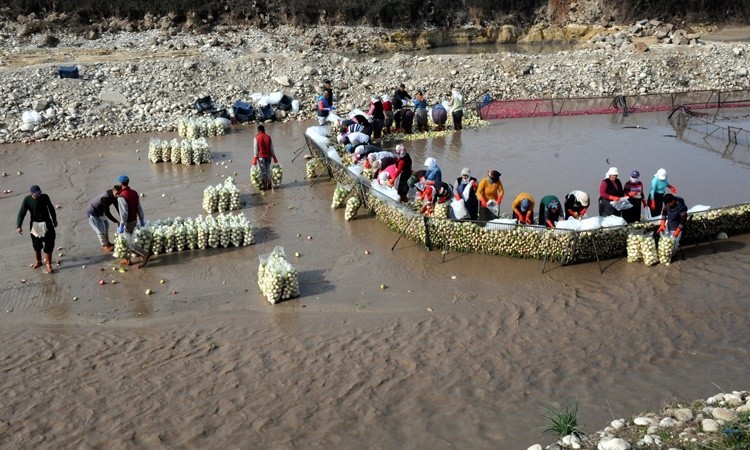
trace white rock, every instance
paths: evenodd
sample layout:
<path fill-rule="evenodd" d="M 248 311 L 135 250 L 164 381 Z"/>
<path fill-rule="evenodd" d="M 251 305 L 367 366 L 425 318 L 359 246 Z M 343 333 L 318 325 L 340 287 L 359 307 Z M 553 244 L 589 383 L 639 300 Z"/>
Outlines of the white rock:
<path fill-rule="evenodd" d="M 127 104 L 127 98 L 122 94 L 118 92 L 110 91 L 102 91 L 99 95 L 99 100 L 106 102 L 109 102 L 123 104 Z"/>
<path fill-rule="evenodd" d="M 713 409 L 712 414 L 714 418 L 721 420 L 727 421 L 731 421 L 737 418 L 737 413 L 733 410 L 726 408 L 717 407 Z"/>
<path fill-rule="evenodd" d="M 672 427 L 680 423 L 676 420 L 670 417 L 665 417 L 659 422 L 659 426 L 662 427 Z"/>
<path fill-rule="evenodd" d="M 629 450 L 631 447 L 630 443 L 620 438 L 605 438 L 600 441 L 597 447 L 598 450 Z"/>
<path fill-rule="evenodd" d="M 288 76 L 281 75 L 273 78 L 273 81 L 283 86 L 288 87 L 292 85 L 291 81 Z"/>
<path fill-rule="evenodd" d="M 719 424 L 716 420 L 710 419 L 705 419 L 701 421 L 701 426 L 704 432 L 715 432 L 719 430 Z"/>
<path fill-rule="evenodd" d="M 23 123 L 18 129 L 23 132 L 30 132 L 34 130 L 34 124 L 30 123 Z"/>
<path fill-rule="evenodd" d="M 619 419 L 612 421 L 610 424 L 611 427 L 616 430 L 617 429 L 623 428 L 626 424 L 624 420 L 622 419 Z"/>
<path fill-rule="evenodd" d="M 722 394 L 718 394 L 711 397 L 706 400 L 706 404 L 711 405 L 716 404 L 723 400 L 724 396 L 723 392 Z"/>
<path fill-rule="evenodd" d="M 738 406 L 743 404 L 743 401 L 741 396 L 733 393 L 731 394 L 725 394 L 723 399 L 726 404 L 730 406 Z"/>
<path fill-rule="evenodd" d="M 539 444 L 535 444 L 527 448 L 527 450 L 543 450 L 543 447 Z"/>
<path fill-rule="evenodd" d="M 648 417 L 638 417 L 633 420 L 635 425 L 644 426 L 648 426 L 653 424 L 654 420 Z"/>
<path fill-rule="evenodd" d="M 674 411 L 673 414 L 676 419 L 680 421 L 685 422 L 692 420 L 694 416 L 692 410 L 688 408 L 681 408 Z"/>

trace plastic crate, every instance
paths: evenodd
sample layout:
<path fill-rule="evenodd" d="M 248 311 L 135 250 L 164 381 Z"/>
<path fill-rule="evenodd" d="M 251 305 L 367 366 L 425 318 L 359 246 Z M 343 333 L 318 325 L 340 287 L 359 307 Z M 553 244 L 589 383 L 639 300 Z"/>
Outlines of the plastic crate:
<path fill-rule="evenodd" d="M 79 71 L 77 66 L 60 66 L 58 69 L 58 74 L 60 78 L 79 78 Z"/>

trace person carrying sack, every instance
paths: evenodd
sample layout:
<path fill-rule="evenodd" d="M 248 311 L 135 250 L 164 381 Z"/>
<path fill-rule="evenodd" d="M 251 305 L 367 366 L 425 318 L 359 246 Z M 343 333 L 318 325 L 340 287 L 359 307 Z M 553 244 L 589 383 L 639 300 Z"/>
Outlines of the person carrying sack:
<path fill-rule="evenodd" d="M 254 140 L 253 146 L 254 156 L 252 164 L 254 166 L 260 164 L 262 184 L 262 189 L 266 190 L 271 189 L 272 182 L 271 177 L 271 161 L 278 164 L 277 158 L 275 154 L 271 138 L 265 131 L 265 127 L 262 125 L 258 125 L 258 132 Z"/>

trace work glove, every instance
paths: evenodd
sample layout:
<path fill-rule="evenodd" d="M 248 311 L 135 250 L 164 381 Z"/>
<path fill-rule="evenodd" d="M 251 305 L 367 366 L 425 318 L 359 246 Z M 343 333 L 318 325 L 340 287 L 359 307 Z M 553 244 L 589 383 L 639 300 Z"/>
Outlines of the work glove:
<path fill-rule="evenodd" d="M 657 234 L 658 232 L 659 234 L 666 231 L 666 221 L 664 220 L 662 220 L 657 230 Z"/>
<path fill-rule="evenodd" d="M 672 236 L 675 238 L 678 238 L 681 233 L 682 229 L 678 227 L 674 232 Z"/>
<path fill-rule="evenodd" d="M 274 154 L 273 158 L 273 162 L 277 164 L 278 164 L 278 160 L 276 156 Z"/>
<path fill-rule="evenodd" d="M 668 187 L 673 194 L 676 194 L 677 192 L 677 188 L 671 185 L 668 186 Z"/>
<path fill-rule="evenodd" d="M 649 205 L 650 209 L 655 210 L 656 208 L 656 203 L 654 199 L 651 200 Z"/>
<path fill-rule="evenodd" d="M 145 226 L 145 221 L 142 219 L 140 219 L 140 226 L 143 227 Z"/>
<path fill-rule="evenodd" d="M 257 157 L 254 157 L 252 163 L 253 166 L 257 165 L 258 159 Z"/>
<path fill-rule="evenodd" d="M 526 224 L 532 224 L 531 216 L 531 212 L 528 212 L 525 219 Z"/>
<path fill-rule="evenodd" d="M 481 206 L 486 208 L 487 206 L 487 200 L 483 199 L 481 199 L 480 202 L 481 202 Z"/>
<path fill-rule="evenodd" d="M 124 233 L 125 229 L 125 225 L 124 224 L 120 224 L 118 227 L 118 233 L 120 234 Z"/>
<path fill-rule="evenodd" d="M 462 197 L 461 196 L 460 194 L 456 194 L 455 197 L 455 199 L 456 201 L 460 201 Z"/>

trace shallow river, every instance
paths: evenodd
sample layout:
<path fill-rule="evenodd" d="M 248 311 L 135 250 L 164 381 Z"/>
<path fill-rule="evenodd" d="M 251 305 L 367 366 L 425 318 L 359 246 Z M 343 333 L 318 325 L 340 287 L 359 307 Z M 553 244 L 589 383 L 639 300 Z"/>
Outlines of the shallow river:
<path fill-rule="evenodd" d="M 2 186 L 15 192 L 0 199 L 7 230 L 0 238 L 5 255 L 0 283 L 0 335 L 5 372 L 0 387 L 6 395 L 0 445 L 28 446 L 42 441 L 54 446 L 176 447 L 214 447 L 218 446 L 360 448 L 521 448 L 553 439 L 541 436 L 543 405 L 576 399 L 587 431 L 603 428 L 610 420 L 657 408 L 673 397 L 688 400 L 744 387 L 750 369 L 747 276 L 750 266 L 749 236 L 684 249 L 687 260 L 650 268 L 619 259 L 590 264 L 562 267 L 554 263 L 542 274 L 542 262 L 468 254 L 427 252 L 404 238 L 390 251 L 399 236 L 365 213 L 349 223 L 330 204 L 334 186 L 325 176 L 314 184 L 304 178 L 305 162 L 292 153 L 303 146 L 306 123 L 268 125 L 285 172 L 282 188 L 262 195 L 254 194 L 247 177 L 254 126 L 239 127 L 227 136 L 210 139 L 217 164 L 196 166 L 147 163 L 148 135 L 69 142 L 2 145 Z M 664 113 L 508 120 L 440 139 L 406 143 L 417 166 L 429 155 L 437 158 L 446 179 L 454 179 L 464 165 L 480 176 L 491 167 L 500 170 L 508 199 L 525 190 L 537 198 L 583 188 L 593 197 L 608 167 L 615 164 L 623 175 L 639 168 L 645 183 L 662 166 L 688 203 L 717 206 L 749 201 L 750 169 L 676 140 Z M 208 250 L 156 256 L 147 269 L 113 272 L 114 258 L 103 255 L 82 211 L 86 203 L 126 172 L 140 193 L 147 219 L 200 215 L 203 189 L 238 171 L 244 211 L 256 229 L 256 245 L 240 249 Z M 60 269 L 51 276 L 28 268 L 32 255 L 29 239 L 14 232 L 17 209 L 30 184 L 39 184 L 59 207 Z M 256 288 L 258 257 L 282 245 L 300 274 L 301 298 L 270 306 Z"/>

